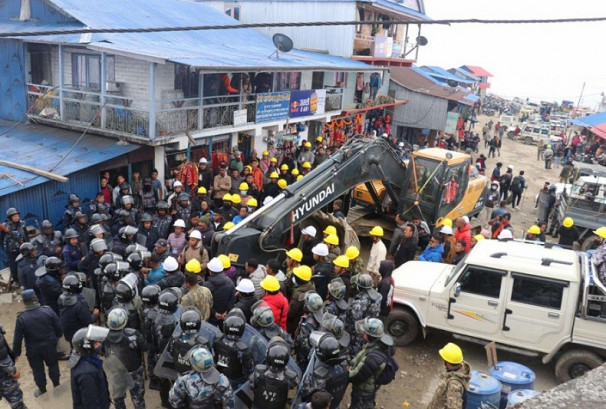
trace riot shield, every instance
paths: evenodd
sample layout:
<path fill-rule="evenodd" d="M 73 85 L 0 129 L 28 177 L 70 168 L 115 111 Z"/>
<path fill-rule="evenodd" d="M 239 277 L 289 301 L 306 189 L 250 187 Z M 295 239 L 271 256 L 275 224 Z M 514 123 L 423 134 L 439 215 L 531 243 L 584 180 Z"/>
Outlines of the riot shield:
<path fill-rule="evenodd" d="M 235 405 L 235 409 L 249 409 L 252 405 L 253 400 L 254 398 L 254 394 L 249 380 L 242 385 L 234 391 Z"/>
<path fill-rule="evenodd" d="M 135 386 L 134 380 L 132 378 L 126 368 L 116 355 L 110 353 L 110 354 L 104 361 L 104 366 L 108 380 L 108 386 L 109 384 L 112 399 L 125 396 L 126 395 L 126 391 Z"/>
<path fill-rule="evenodd" d="M 315 347 L 314 349 L 313 347 L 310 358 L 309 363 L 303 375 L 300 379 L 299 386 L 296 394 L 292 404 L 291 403 L 291 408 L 298 408 L 299 403 L 300 404 L 303 397 L 301 393 L 303 385 L 307 382 L 311 381 L 312 376 L 314 367 L 317 359 Z"/>
<path fill-rule="evenodd" d="M 243 336 L 241 337 L 241 341 L 248 345 L 252 355 L 255 366 L 264 362 L 268 344 L 269 342 L 259 331 L 247 323 L 245 329 Z M 288 368 L 295 372 L 300 379 L 302 372 L 294 358 L 289 359 Z"/>

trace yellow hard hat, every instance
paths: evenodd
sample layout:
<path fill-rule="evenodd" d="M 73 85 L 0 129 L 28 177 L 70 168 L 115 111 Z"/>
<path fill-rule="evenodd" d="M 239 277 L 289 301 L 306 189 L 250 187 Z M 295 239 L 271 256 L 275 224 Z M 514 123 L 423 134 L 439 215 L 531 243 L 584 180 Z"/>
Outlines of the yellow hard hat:
<path fill-rule="evenodd" d="M 563 221 L 563 226 L 567 228 L 569 228 L 573 226 L 574 224 L 574 220 L 570 217 L 566 217 Z"/>
<path fill-rule="evenodd" d="M 279 188 L 283 189 L 287 187 L 288 184 L 285 179 L 279 179 L 277 183 L 279 187 Z"/>
<path fill-rule="evenodd" d="M 451 219 L 447 218 L 444 218 L 441 220 L 441 224 L 444 226 L 448 226 L 452 227 L 453 225 L 453 221 Z"/>
<path fill-rule="evenodd" d="M 277 179 L 279 178 L 279 176 L 277 172 L 274 171 L 270 173 L 269 178 L 272 179 L 274 178 Z"/>
<path fill-rule="evenodd" d="M 337 257 L 336 257 L 333 263 L 337 266 L 345 268 L 348 268 L 350 263 L 349 262 L 349 258 L 345 255 L 341 255 Z"/>
<path fill-rule="evenodd" d="M 240 195 L 236 194 L 233 194 L 232 196 L 232 200 L 233 204 L 239 204 L 241 203 L 241 199 Z"/>
<path fill-rule="evenodd" d="M 349 260 L 352 260 L 358 257 L 360 253 L 360 252 L 358 248 L 354 246 L 349 246 L 346 251 L 346 255 Z"/>
<path fill-rule="evenodd" d="M 244 169 L 249 169 L 247 170 L 252 171 L 252 166 L 248 165 L 244 166 Z"/>
<path fill-rule="evenodd" d="M 223 230 L 226 231 L 234 227 L 235 225 L 235 223 L 231 222 L 226 222 L 223 227 Z"/>
<path fill-rule="evenodd" d="M 228 193 L 227 193 L 223 195 L 222 200 L 225 201 L 232 201 L 232 196 Z"/>
<path fill-rule="evenodd" d="M 303 163 L 302 166 L 302 167 L 307 169 L 311 169 L 311 167 L 312 167 L 310 162 L 307 161 Z"/>
<path fill-rule="evenodd" d="M 303 175 L 298 175 L 296 179 L 296 181 L 298 181 L 303 178 Z"/>
<path fill-rule="evenodd" d="M 383 228 L 380 226 L 374 226 L 369 233 L 371 236 L 382 237 L 383 237 L 384 233 Z"/>
<path fill-rule="evenodd" d="M 548 143 L 547 148 L 552 148 L 552 146 L 553 145 L 549 144 Z"/>
<path fill-rule="evenodd" d="M 267 291 L 274 292 L 280 290 L 280 285 L 279 281 L 276 277 L 271 275 L 267 275 L 261 282 L 260 284 L 263 289 Z"/>
<path fill-rule="evenodd" d="M 321 143 L 323 140 L 324 139 L 320 136 L 319 135 L 316 139 L 316 141 Z"/>
<path fill-rule="evenodd" d="M 593 233 L 602 238 L 606 239 L 606 227 L 602 226 L 603 227 L 599 227 L 597 230 L 593 231 Z"/>
<path fill-rule="evenodd" d="M 286 256 L 287 256 L 296 261 L 300 262 L 302 259 L 303 255 L 301 250 L 297 248 L 293 248 L 286 252 Z"/>
<path fill-rule="evenodd" d="M 454 365 L 460 364 L 463 360 L 463 355 L 462 351 L 459 346 L 453 343 L 447 343 L 443 348 L 439 350 L 439 354 L 443 360 Z"/>
<path fill-rule="evenodd" d="M 256 207 L 258 206 L 258 202 L 257 199 L 253 198 L 250 198 L 247 202 L 247 206 Z"/>
<path fill-rule="evenodd" d="M 198 194 L 207 194 L 207 189 L 203 186 L 202 186 L 198 188 L 197 191 Z"/>
<path fill-rule="evenodd" d="M 477 234 L 472 237 L 478 242 L 486 239 L 485 238 L 482 234 Z"/>
<path fill-rule="evenodd" d="M 337 235 L 335 234 L 330 234 L 323 240 L 327 243 L 333 245 L 339 245 L 339 239 Z"/>
<path fill-rule="evenodd" d="M 221 254 L 222 255 L 218 255 L 217 257 L 221 262 L 224 269 L 227 269 L 231 267 L 231 262 L 228 256 Z"/>
<path fill-rule="evenodd" d="M 283 164 L 280 166 L 280 170 L 288 170 L 289 168 L 287 164 Z"/>
<path fill-rule="evenodd" d="M 299 175 L 299 170 L 295 168 L 295 170 L 294 168 L 291 172 L 291 173 L 294 177 L 295 176 Z"/>
<path fill-rule="evenodd" d="M 195 273 L 197 273 L 196 274 L 201 272 L 201 265 L 200 263 L 196 258 L 192 259 L 186 263 L 185 268 L 188 272 Z"/>
<path fill-rule="evenodd" d="M 293 274 L 297 277 L 304 281 L 310 281 L 312 277 L 312 271 L 310 267 L 305 265 L 300 265 L 302 266 L 298 266 L 293 269 Z"/>
<path fill-rule="evenodd" d="M 328 235 L 332 234 L 336 235 L 337 234 L 337 230 L 335 226 L 330 225 L 326 227 L 323 232 L 324 234 L 328 234 Z"/>
<path fill-rule="evenodd" d="M 269 156 L 269 152 L 266 150 L 262 152 L 262 156 Z"/>
<path fill-rule="evenodd" d="M 307 140 L 304 144 L 304 147 L 306 147 L 310 148 L 311 147 L 311 143 L 308 141 Z"/>
<path fill-rule="evenodd" d="M 249 185 L 245 182 L 242 182 L 239 186 L 239 190 L 247 190 L 249 189 Z"/>
<path fill-rule="evenodd" d="M 273 157 L 270 159 L 270 162 L 276 162 L 277 164 L 277 158 Z"/>
<path fill-rule="evenodd" d="M 540 227 L 536 225 L 532 225 L 528 230 L 527 232 L 530 234 L 534 234 L 537 235 L 541 233 Z"/>

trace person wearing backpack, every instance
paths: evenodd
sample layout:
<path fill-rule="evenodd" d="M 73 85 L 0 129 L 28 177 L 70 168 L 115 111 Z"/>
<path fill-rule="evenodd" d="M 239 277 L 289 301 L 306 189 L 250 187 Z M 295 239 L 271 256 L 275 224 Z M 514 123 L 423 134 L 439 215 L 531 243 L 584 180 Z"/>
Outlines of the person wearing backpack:
<path fill-rule="evenodd" d="M 393 356 L 395 352 L 395 346 L 392 337 L 384 333 L 384 325 L 378 318 L 367 318 L 356 322 L 356 332 L 363 338 L 365 345 L 361 351 L 351 360 L 349 367 L 349 379 L 352 384 L 351 401 L 350 409 L 372 409 L 376 407 L 375 400 L 376 394 L 380 387 L 391 383 L 395 378 L 399 367 Z"/>
<path fill-rule="evenodd" d="M 461 349 L 455 343 L 449 343 L 439 350 L 439 354 L 444 362 L 446 372 L 441 374 L 439 383 L 435 390 L 433 397 L 427 409 L 463 409 L 466 405 L 465 393 L 469 386 L 469 382 L 471 377 L 471 368 L 469 364 L 463 360 L 463 354 Z"/>
<path fill-rule="evenodd" d="M 522 195 L 526 186 L 524 175 L 524 170 L 520 171 L 518 176 L 514 177 L 511 183 L 512 200 L 511 204 L 513 209 L 519 208 Z"/>
<path fill-rule="evenodd" d="M 499 181 L 500 188 L 499 188 L 501 196 L 501 200 L 507 200 L 508 195 L 511 185 L 513 177 L 513 165 L 508 165 L 506 172 L 500 176 Z"/>

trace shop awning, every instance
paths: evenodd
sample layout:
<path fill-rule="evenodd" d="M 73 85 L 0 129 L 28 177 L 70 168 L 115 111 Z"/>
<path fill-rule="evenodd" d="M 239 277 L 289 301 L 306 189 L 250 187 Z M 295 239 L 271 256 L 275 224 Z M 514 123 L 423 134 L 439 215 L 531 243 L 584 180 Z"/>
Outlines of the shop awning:
<path fill-rule="evenodd" d="M 592 127 L 597 126 L 602 124 L 606 124 L 606 112 L 601 112 L 596 114 L 580 117 L 570 120 L 570 123 L 575 125 L 587 127 Z"/>
<path fill-rule="evenodd" d="M 591 127 L 590 131 L 602 139 L 606 139 L 606 123 Z"/>
<path fill-rule="evenodd" d="M 350 115 L 354 115 L 368 112 L 369 111 L 379 109 L 383 109 L 397 106 L 406 104 L 410 101 L 406 100 L 402 100 L 404 101 L 397 101 L 393 103 L 384 104 L 366 107 L 353 110 L 346 111 L 342 111 L 341 116 L 345 117 Z"/>

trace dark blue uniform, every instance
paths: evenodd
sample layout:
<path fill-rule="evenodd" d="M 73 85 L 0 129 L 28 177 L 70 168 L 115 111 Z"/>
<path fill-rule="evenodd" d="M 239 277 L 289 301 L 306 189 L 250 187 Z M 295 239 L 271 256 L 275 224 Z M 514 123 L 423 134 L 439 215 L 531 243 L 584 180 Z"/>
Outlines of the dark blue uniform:
<path fill-rule="evenodd" d="M 78 362 L 71 370 L 71 386 L 73 405 L 73 409 L 108 409 L 110 406 L 110 401 L 107 378 L 102 367 L 102 361 L 95 355 L 81 356 Z"/>
<path fill-rule="evenodd" d="M 35 306 L 35 304 L 27 303 L 26 310 L 17 317 L 13 342 L 13 349 L 16 356 L 20 356 L 22 351 L 22 340 L 25 339 L 26 355 L 34 376 L 34 380 L 40 391 L 46 391 L 46 378 L 44 368 L 44 363 L 48 367 L 49 377 L 55 386 L 59 385 L 59 379 L 60 375 L 56 349 L 58 339 L 62 334 L 58 316 L 48 307 Z"/>
<path fill-rule="evenodd" d="M 65 339 L 71 344 L 72 337 L 78 330 L 87 326 L 95 322 L 96 318 L 95 316 L 91 314 L 87 302 L 82 294 L 63 294 L 59 297 L 60 319 L 60 323 Z"/>
<path fill-rule="evenodd" d="M 36 284 L 39 288 L 40 296 L 40 304 L 51 307 L 54 312 L 59 316 L 58 297 L 62 294 L 62 290 L 61 283 L 48 273 L 36 279 Z"/>
<path fill-rule="evenodd" d="M 19 275 L 19 280 L 23 290 L 32 289 L 35 291 L 36 295 L 40 298 L 40 293 L 38 288 L 36 284 L 36 279 L 35 272 L 38 267 L 36 263 L 36 259 L 34 258 L 25 257 L 19 261 L 18 267 Z"/>

